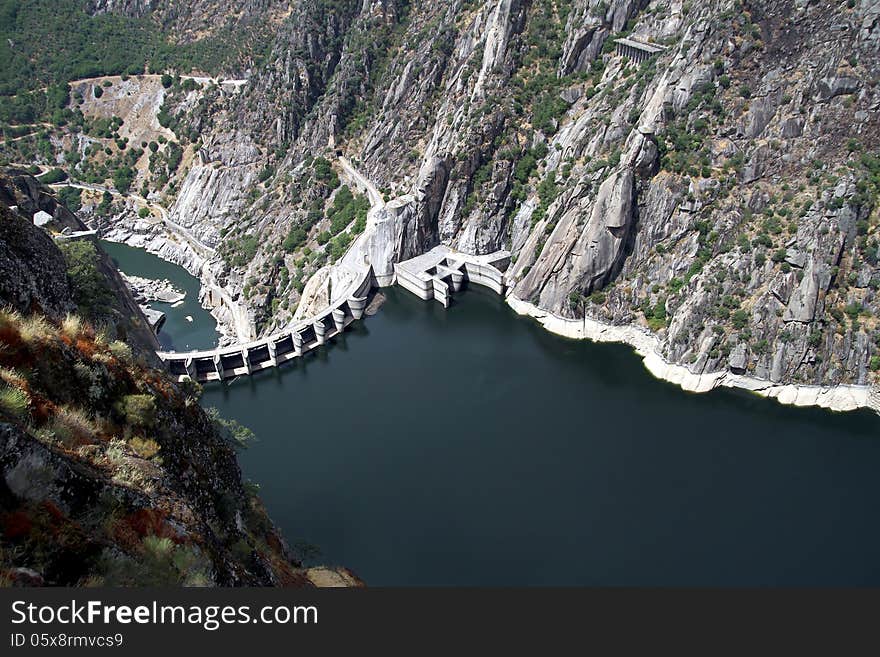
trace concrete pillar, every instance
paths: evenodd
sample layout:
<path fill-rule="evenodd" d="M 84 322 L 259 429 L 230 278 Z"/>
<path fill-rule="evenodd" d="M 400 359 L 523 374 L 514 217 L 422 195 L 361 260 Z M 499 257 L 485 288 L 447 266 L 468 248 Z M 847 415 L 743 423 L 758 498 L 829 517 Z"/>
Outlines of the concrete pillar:
<path fill-rule="evenodd" d="M 215 354 L 213 358 L 215 369 L 221 381 L 225 378 L 225 369 L 221 358 L 219 354 Z"/>
<path fill-rule="evenodd" d="M 342 332 L 344 329 L 346 316 L 345 311 L 340 308 L 337 308 L 332 311 L 332 315 L 333 321 L 337 331 Z"/>
<path fill-rule="evenodd" d="M 195 362 L 192 358 L 187 358 L 185 361 L 185 368 L 189 377 L 194 381 L 197 381 L 197 368 Z"/>
<path fill-rule="evenodd" d="M 294 331 L 291 335 L 294 348 L 294 351 L 297 356 L 301 356 L 303 352 L 303 338 L 301 333 Z"/>
<path fill-rule="evenodd" d="M 326 327 L 323 320 L 319 320 L 314 323 L 314 329 L 316 337 L 318 344 L 324 344 L 325 340 L 326 331 Z"/>
<path fill-rule="evenodd" d="M 463 272 L 459 271 L 453 271 L 451 275 L 452 286 L 453 292 L 459 292 L 463 284 L 464 278 Z"/>
<path fill-rule="evenodd" d="M 247 374 L 251 374 L 251 365 L 249 359 L 249 354 L 247 348 L 243 348 L 241 351 L 242 358 Z"/>
<path fill-rule="evenodd" d="M 277 348 L 275 343 L 271 339 L 267 341 L 267 346 L 271 363 L 273 367 L 277 365 Z"/>
<path fill-rule="evenodd" d="M 358 320 L 361 319 L 364 313 L 367 301 L 367 296 L 361 297 L 353 297 L 349 298 L 348 302 L 349 309 L 354 319 Z"/>

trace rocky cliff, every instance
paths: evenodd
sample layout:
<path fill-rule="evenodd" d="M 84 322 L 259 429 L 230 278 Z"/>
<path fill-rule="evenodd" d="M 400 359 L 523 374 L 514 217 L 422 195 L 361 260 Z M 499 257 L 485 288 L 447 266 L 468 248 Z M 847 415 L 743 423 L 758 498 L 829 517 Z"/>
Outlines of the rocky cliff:
<path fill-rule="evenodd" d="M 356 186 L 338 165 L 338 153 L 348 156 L 385 196 L 389 230 L 381 250 L 394 259 L 407 258 L 440 242 L 474 254 L 509 248 L 515 259 L 508 274 L 513 296 L 563 318 L 589 317 L 612 325 L 640 327 L 655 333 L 660 357 L 698 374 L 728 370 L 779 383 L 870 383 L 880 367 L 877 251 L 880 127 L 880 2 L 855 0 L 839 5 L 799 0 L 742 1 L 612 0 L 468 0 L 431 4 L 384 0 L 341 2 L 301 0 L 268 31 L 267 56 L 233 92 L 219 84 L 187 85 L 177 79 L 164 100 L 162 119 L 191 158 L 174 171 L 140 170 L 137 182 L 161 189 L 172 218 L 217 252 L 207 258 L 211 278 L 244 310 L 256 333 L 290 322 L 311 278 L 328 279 L 328 266 L 340 258 L 358 225 L 346 208 L 345 183 Z M 189 1 L 190 12 L 210 11 L 211 2 Z"/>
<path fill-rule="evenodd" d="M 3 238 L 0 248 L 8 250 L 0 259 L 7 273 L 0 285 L 0 298 L 25 315 L 37 313 L 59 322 L 68 313 L 78 313 L 94 325 L 101 327 L 110 338 L 127 342 L 152 363 L 158 365 L 154 355 L 158 342 L 110 257 L 93 241 L 83 244 L 63 244 L 64 253 L 58 249 L 46 230 L 22 230 L 21 221 L 33 220 L 36 214 L 41 212 L 52 217 L 46 228 L 57 233 L 85 231 L 87 227 L 76 215 L 56 199 L 50 188 L 40 184 L 38 180 L 21 171 L 0 172 L 0 206 L 18 208 L 10 220 L 3 223 Z M 87 298 L 84 290 L 70 285 L 71 258 L 85 251 L 94 265 L 94 272 L 79 271 L 84 276 L 93 276 Z M 86 285 L 81 276 L 81 288 Z"/>
<path fill-rule="evenodd" d="M 248 431 L 200 408 L 198 385 L 179 386 L 150 364 L 155 354 L 128 334 L 119 335 L 124 323 L 93 325 L 80 314 L 95 308 L 85 302 L 98 300 L 106 309 L 91 318 L 115 318 L 122 300 L 133 301 L 117 276 L 104 276 L 104 258 L 87 239 L 68 242 L 91 247 L 83 250 L 59 248 L 45 229 L 34 226 L 27 200 L 48 211 L 49 196 L 28 177 L 15 175 L 2 178 L 0 212 L 0 393 L 0 585 L 354 585 L 359 581 L 343 569 L 303 569 L 267 516 L 253 487 L 243 482 L 232 445 L 248 437 Z M 64 223 L 73 216 L 58 204 L 52 222 Z M 134 304 L 125 311 L 138 313 Z"/>

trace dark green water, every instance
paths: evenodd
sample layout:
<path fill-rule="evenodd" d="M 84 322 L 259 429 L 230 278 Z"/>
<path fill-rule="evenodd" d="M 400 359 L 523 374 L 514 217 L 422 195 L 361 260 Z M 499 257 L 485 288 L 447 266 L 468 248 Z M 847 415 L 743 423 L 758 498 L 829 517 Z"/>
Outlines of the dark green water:
<path fill-rule="evenodd" d="M 240 456 L 246 476 L 258 483 L 270 513 L 292 544 L 302 540 L 322 548 L 316 562 L 347 565 L 372 585 L 880 585 L 880 419 L 868 413 L 834 414 L 815 409 L 796 409 L 732 390 L 695 396 L 651 377 L 628 347 L 573 342 L 548 334 L 535 323 L 518 317 L 491 294 L 471 288 L 448 311 L 396 288 L 378 314 L 297 365 L 205 389 L 204 402 L 254 429 L 260 440 Z"/>
<path fill-rule="evenodd" d="M 119 269 L 126 274 L 156 279 L 167 279 L 173 282 L 179 290 L 186 293 L 185 299 L 176 307 L 159 301 L 151 302 L 149 306 L 166 313 L 166 321 L 158 336 L 163 349 L 183 351 L 197 349 L 209 349 L 217 345 L 219 336 L 216 330 L 216 321 L 210 313 L 199 304 L 199 281 L 184 269 L 143 250 L 123 244 L 106 241 L 101 241 L 102 247 L 116 262 Z"/>

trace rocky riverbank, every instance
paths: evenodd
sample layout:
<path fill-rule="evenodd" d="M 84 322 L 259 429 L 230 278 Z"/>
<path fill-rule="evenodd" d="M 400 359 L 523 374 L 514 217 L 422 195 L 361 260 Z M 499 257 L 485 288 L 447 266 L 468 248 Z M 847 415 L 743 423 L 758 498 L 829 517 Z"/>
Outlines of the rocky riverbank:
<path fill-rule="evenodd" d="M 695 373 L 685 366 L 666 361 L 659 352 L 660 340 L 645 329 L 631 325 L 611 325 L 586 317 L 579 320 L 566 319 L 548 312 L 518 298 L 513 294 L 509 294 L 506 299 L 507 304 L 518 314 L 534 318 L 548 331 L 572 339 L 587 339 L 597 342 L 614 342 L 628 344 L 642 357 L 645 367 L 657 378 L 673 383 L 690 392 L 704 393 L 719 387 L 739 388 L 750 391 L 762 396 L 775 399 L 781 403 L 799 406 L 816 406 L 835 411 L 850 411 L 862 408 L 869 408 L 880 413 L 880 403 L 871 386 L 843 384 L 834 386 L 775 384 L 770 381 L 727 371 Z"/>
<path fill-rule="evenodd" d="M 219 266 L 218 262 L 206 257 L 195 246 L 166 227 L 164 223 L 143 219 L 125 205 L 120 211 L 107 218 L 84 212 L 88 225 L 97 230 L 102 239 L 143 249 L 170 263 L 180 266 L 200 280 L 201 286 L 199 298 L 202 307 L 208 309 L 216 320 L 221 345 L 250 340 L 256 337 L 248 310 L 236 301 L 225 287 L 218 284 L 215 269 Z"/>
<path fill-rule="evenodd" d="M 135 295 L 135 299 L 142 303 L 146 302 L 159 301 L 164 303 L 173 304 L 177 303 L 185 299 L 186 294 L 175 287 L 173 283 L 167 279 L 158 280 L 123 274 L 124 279 Z"/>

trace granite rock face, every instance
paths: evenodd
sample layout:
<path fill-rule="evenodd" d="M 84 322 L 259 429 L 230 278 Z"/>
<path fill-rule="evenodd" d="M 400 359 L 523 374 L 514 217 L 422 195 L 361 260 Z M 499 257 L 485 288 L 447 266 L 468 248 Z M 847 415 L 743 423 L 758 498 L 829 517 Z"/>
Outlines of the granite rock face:
<path fill-rule="evenodd" d="M 75 309 L 65 260 L 47 233 L 35 227 L 27 218 L 11 211 L 0 203 L 0 297 L 21 313 L 39 312 L 59 319 Z"/>
<path fill-rule="evenodd" d="M 603 322 L 649 328 L 658 336 L 661 356 L 699 375 L 735 367 L 755 377 L 794 383 L 867 383 L 880 362 L 877 345 L 878 153 L 880 146 L 880 24 L 877 2 L 863 1 L 840 7 L 792 0 L 667 2 L 658 0 L 575 0 L 570 3 L 506 0 L 417 4 L 388 0 L 333 2 L 303 0 L 266 30 L 268 57 L 251 71 L 227 71 L 249 79 L 236 93 L 209 84 L 196 91 L 171 91 L 164 106 L 182 143 L 188 138 L 199 151 L 160 191 L 172 218 L 218 254 L 205 259 L 211 279 L 242 309 L 256 334 L 276 330 L 312 307 L 296 308 L 327 276 L 325 269 L 346 250 L 330 217 L 338 192 L 323 162 L 342 174 L 336 159 L 343 153 L 380 190 L 392 215 L 369 250 L 383 264 L 412 256 L 440 243 L 471 253 L 512 250 L 508 284 L 514 295 L 564 319 L 586 314 Z M 131 3 L 173 25 L 187 26 L 216 7 L 211 0 L 189 0 L 187 17 L 175 17 L 163 6 Z M 621 37 L 645 44 L 645 61 L 634 61 L 614 43 Z M 258 5 L 248 2 L 242 20 Z"/>

